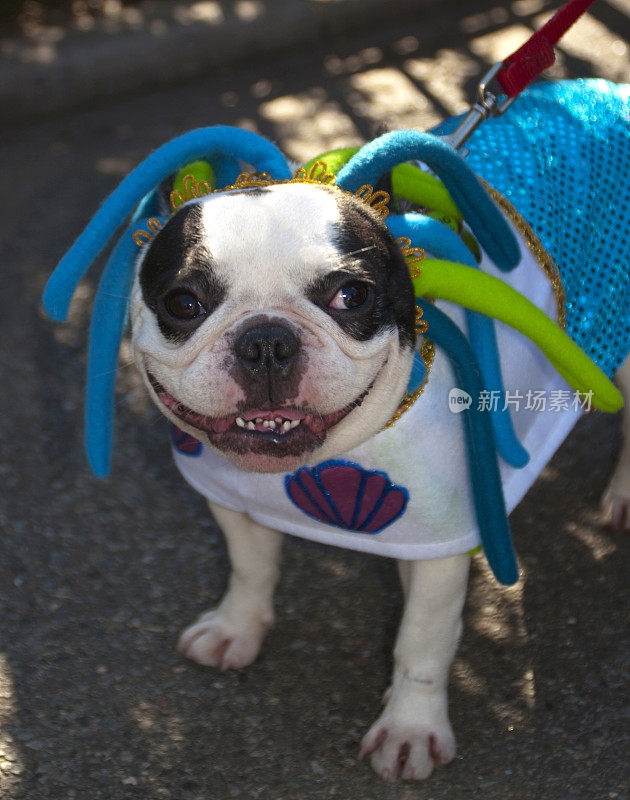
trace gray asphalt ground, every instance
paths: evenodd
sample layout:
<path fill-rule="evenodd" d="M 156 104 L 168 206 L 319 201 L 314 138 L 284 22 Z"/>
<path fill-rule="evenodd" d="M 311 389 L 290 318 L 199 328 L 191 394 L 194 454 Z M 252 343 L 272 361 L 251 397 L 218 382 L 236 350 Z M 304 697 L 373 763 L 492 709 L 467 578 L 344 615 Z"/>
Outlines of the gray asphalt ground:
<path fill-rule="evenodd" d="M 200 668 L 183 660 L 174 650 L 178 631 L 221 596 L 228 568 L 223 542 L 200 497 L 185 485 L 171 464 L 165 426 L 145 397 L 124 351 L 119 375 L 116 457 L 112 477 L 101 482 L 90 476 L 82 450 L 82 399 L 86 335 L 95 274 L 84 283 L 67 325 L 52 325 L 39 310 L 40 293 L 49 273 L 108 192 L 151 149 L 189 128 L 217 123 L 247 126 L 274 138 L 295 158 L 369 138 L 379 123 L 426 126 L 462 109 L 479 73 L 522 41 L 541 10 L 535 0 L 520 0 L 509 6 L 445 4 L 395 23 L 211 70 L 179 85 L 91 103 L 75 110 L 6 127 L 2 132 L 3 193 L 0 363 L 3 387 L 0 397 L 1 496 L 0 797 L 12 800 L 171 798 L 175 800 L 220 800 L 224 798 L 424 800 L 623 800 L 628 797 L 628 538 L 603 527 L 597 508 L 620 446 L 618 417 L 594 413 L 583 419 L 511 519 L 524 579 L 512 590 L 496 586 L 479 558 L 474 564 L 462 643 L 451 676 L 451 717 L 459 743 L 458 758 L 423 785 L 384 784 L 356 756 L 361 736 L 377 715 L 380 692 L 386 687 L 401 599 L 393 563 L 290 538 L 285 543 L 283 576 L 277 598 L 278 622 L 256 664 L 239 674 Z M 554 77 L 585 75 L 628 80 L 628 0 L 600 0 L 562 47 Z"/>

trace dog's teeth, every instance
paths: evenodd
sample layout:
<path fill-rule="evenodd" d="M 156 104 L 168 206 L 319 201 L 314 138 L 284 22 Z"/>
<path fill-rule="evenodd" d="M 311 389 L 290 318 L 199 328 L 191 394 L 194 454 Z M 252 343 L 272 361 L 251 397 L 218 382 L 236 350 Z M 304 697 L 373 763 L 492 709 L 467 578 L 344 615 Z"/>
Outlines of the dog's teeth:
<path fill-rule="evenodd" d="M 241 417 L 236 417 L 235 422 L 238 427 L 250 430 L 254 430 L 258 427 L 266 428 L 270 431 L 276 431 L 283 434 L 295 428 L 300 424 L 301 420 L 290 420 L 279 417 L 272 419 L 265 419 L 258 417 L 253 420 L 246 421 Z"/>

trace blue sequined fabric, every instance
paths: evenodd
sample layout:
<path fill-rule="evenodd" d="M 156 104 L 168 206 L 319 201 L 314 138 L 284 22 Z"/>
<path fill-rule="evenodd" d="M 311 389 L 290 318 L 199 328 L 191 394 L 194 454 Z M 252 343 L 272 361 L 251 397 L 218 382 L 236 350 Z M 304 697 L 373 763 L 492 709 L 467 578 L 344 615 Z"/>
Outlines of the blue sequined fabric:
<path fill-rule="evenodd" d="M 525 92 L 502 117 L 484 123 L 470 140 L 468 162 L 475 171 L 507 198 L 532 227 L 560 270 L 567 297 L 567 331 L 609 377 L 614 374 L 630 349 L 630 86 L 618 86 L 602 80 L 581 80 L 538 85 Z M 444 134 L 455 126 L 451 119 L 435 131 Z"/>

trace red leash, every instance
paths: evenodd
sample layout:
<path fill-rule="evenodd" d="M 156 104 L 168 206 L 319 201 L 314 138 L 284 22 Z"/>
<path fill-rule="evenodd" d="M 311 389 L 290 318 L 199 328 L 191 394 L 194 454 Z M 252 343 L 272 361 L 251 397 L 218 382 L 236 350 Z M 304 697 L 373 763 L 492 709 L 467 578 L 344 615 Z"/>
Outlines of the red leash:
<path fill-rule="evenodd" d="M 514 97 L 521 93 L 535 78 L 554 63 L 555 59 L 554 47 L 560 39 L 595 0 L 570 0 L 553 17 L 522 46 L 502 62 L 502 66 L 496 75 L 496 79 L 507 96 Z"/>
<path fill-rule="evenodd" d="M 526 87 L 547 68 L 553 64 L 555 59 L 554 48 L 559 40 L 595 0 L 569 0 L 540 30 L 536 32 L 517 50 L 503 61 L 495 64 L 479 83 L 477 90 L 477 100 L 454 132 L 443 137 L 454 149 L 459 150 L 481 123 L 490 117 L 500 116 Z M 497 84 L 497 90 L 490 90 L 489 87 L 494 80 Z"/>

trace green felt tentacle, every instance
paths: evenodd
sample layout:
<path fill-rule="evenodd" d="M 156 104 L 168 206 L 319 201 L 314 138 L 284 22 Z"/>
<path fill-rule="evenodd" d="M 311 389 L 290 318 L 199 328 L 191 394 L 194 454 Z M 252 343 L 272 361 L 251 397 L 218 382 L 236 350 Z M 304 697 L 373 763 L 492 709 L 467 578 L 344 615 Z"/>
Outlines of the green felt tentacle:
<path fill-rule="evenodd" d="M 604 411 L 613 412 L 624 406 L 621 394 L 603 372 L 559 326 L 524 296 L 502 281 L 473 268 L 452 262 L 427 258 L 422 263 L 421 275 L 413 280 L 417 296 L 447 300 L 502 321 L 530 338 L 541 350 L 553 366 L 574 389 L 584 394 L 592 393 L 592 405 Z"/>
<path fill-rule="evenodd" d="M 421 206 L 426 207 L 459 221 L 463 220 L 462 215 L 447 190 L 438 178 L 408 163 L 403 163 L 396 166 L 392 171 L 392 188 L 395 195 L 402 197 Z"/>
<path fill-rule="evenodd" d="M 204 160 L 196 160 L 183 167 L 176 175 L 172 187 L 174 191 L 178 191 L 183 194 L 185 190 L 184 185 L 184 180 L 187 175 L 192 175 L 197 182 L 205 181 L 209 184 L 211 188 L 215 188 L 216 184 L 216 179 L 214 170 L 209 162 Z"/>
<path fill-rule="evenodd" d="M 340 170 L 360 149 L 358 146 L 341 148 L 321 154 L 310 160 L 303 165 L 308 172 L 314 166 L 316 162 L 321 161 L 325 163 L 327 171 L 337 174 Z"/>
<path fill-rule="evenodd" d="M 391 178 L 394 195 L 402 197 L 421 206 L 427 207 L 456 220 L 461 220 L 462 216 L 442 182 L 434 176 L 409 163 L 402 163 L 393 168 Z M 359 150 L 359 147 L 346 147 L 324 153 L 308 161 L 304 166 L 308 170 L 318 161 L 324 162 L 328 171 L 337 174 Z"/>

